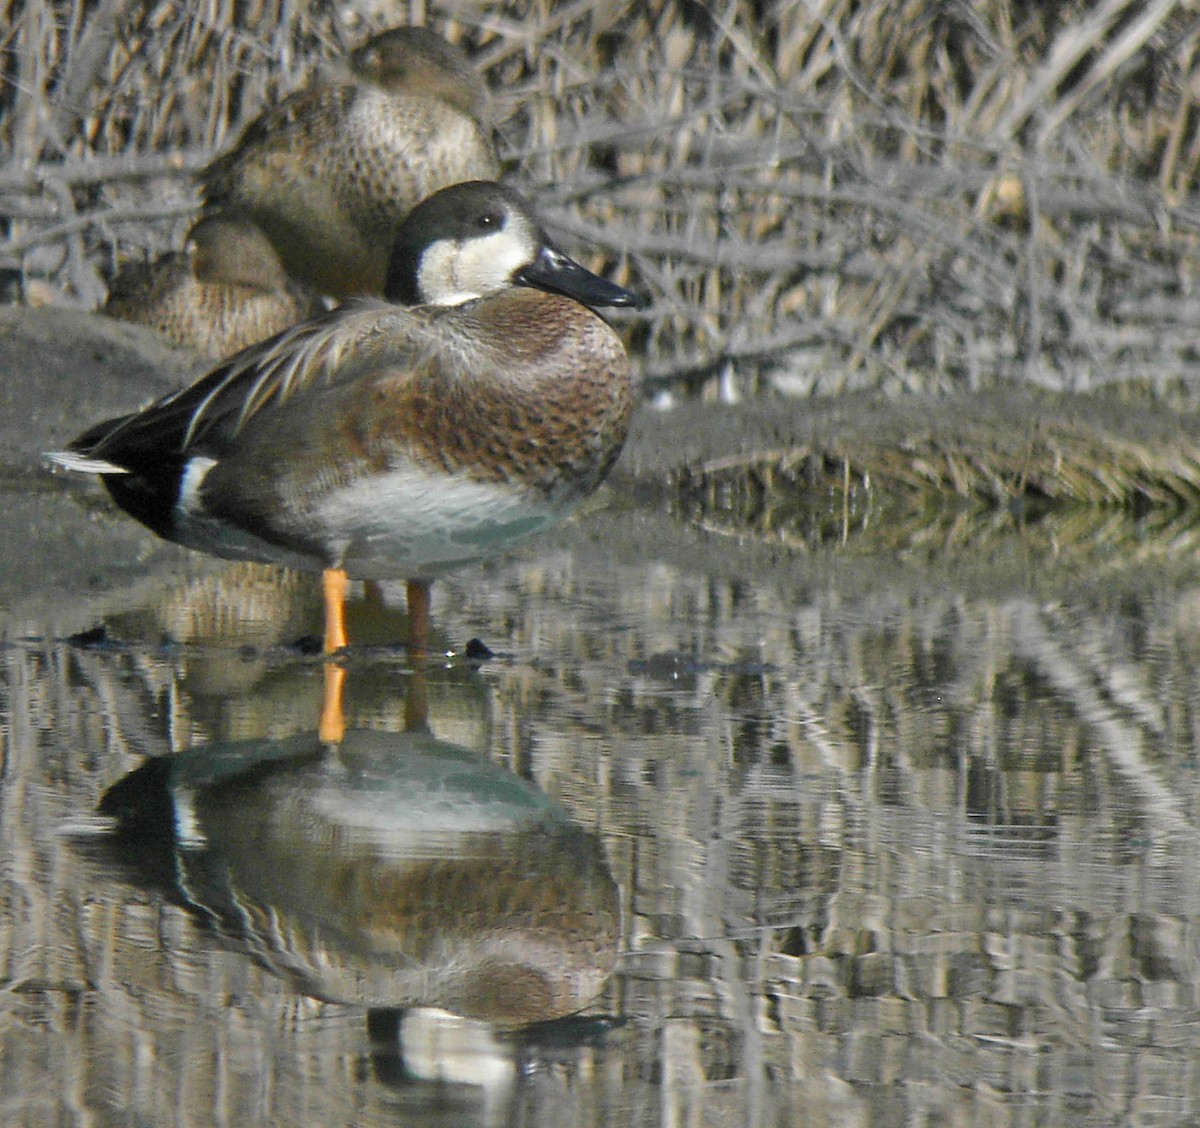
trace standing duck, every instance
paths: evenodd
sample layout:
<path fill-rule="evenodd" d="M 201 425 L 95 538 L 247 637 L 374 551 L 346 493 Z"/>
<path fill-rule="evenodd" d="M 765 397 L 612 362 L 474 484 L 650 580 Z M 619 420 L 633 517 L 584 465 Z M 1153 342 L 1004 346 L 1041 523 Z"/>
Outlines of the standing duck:
<path fill-rule="evenodd" d="M 444 189 L 414 209 L 399 231 L 390 257 L 384 299 L 357 299 L 238 353 L 193 385 L 137 413 L 96 425 L 51 458 L 68 468 L 100 474 L 116 503 L 163 538 L 222 557 L 263 561 L 325 573 L 327 652 L 345 645 L 342 607 L 347 579 L 408 579 L 411 646 L 425 647 L 429 582 L 448 570 L 482 560 L 562 520 L 601 483 L 622 449 L 634 405 L 628 359 L 617 333 L 588 306 L 641 306 L 638 296 L 589 272 L 553 247 L 520 196 L 495 182 L 469 182 Z"/>
<path fill-rule="evenodd" d="M 317 291 L 288 277 L 269 241 L 255 225 L 242 217 L 214 213 L 202 217 L 189 231 L 184 251 L 167 254 L 150 263 L 130 264 L 114 277 L 103 312 L 109 316 L 149 327 L 176 345 L 188 346 L 215 361 L 277 333 L 298 321 L 320 314 L 325 308 Z"/>
<path fill-rule="evenodd" d="M 402 26 L 376 36 L 350 55 L 351 80 L 316 83 L 264 112 L 247 127 L 234 147 L 209 165 L 201 177 L 206 206 L 233 208 L 251 217 L 268 236 L 288 272 L 334 298 L 383 293 L 389 251 L 400 223 L 418 202 L 442 188 L 465 180 L 494 178 L 499 172 L 487 122 L 487 87 L 464 53 L 426 28 Z"/>

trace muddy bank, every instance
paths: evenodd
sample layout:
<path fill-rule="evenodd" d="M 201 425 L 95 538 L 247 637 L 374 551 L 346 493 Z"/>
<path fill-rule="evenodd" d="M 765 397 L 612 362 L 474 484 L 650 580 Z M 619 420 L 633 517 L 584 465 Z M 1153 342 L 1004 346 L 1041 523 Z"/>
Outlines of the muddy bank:
<path fill-rule="evenodd" d="M 952 399 L 887 399 L 871 396 L 731 405 L 688 403 L 668 412 L 643 407 L 609 489 L 551 541 L 579 542 L 599 561 L 642 553 L 721 574 L 795 570 L 798 550 L 811 577 L 836 571 L 839 582 L 867 587 L 909 576 L 918 585 L 938 571 L 995 590 L 1043 581 L 1048 565 L 1069 585 L 1150 559 L 1188 573 L 1197 547 L 1193 515 L 1200 479 L 1192 441 L 1197 421 L 1152 403 L 1012 391 Z M 191 355 L 164 346 L 146 332 L 93 315 L 55 309 L 0 309 L 0 487 L 0 535 L 9 546 L 0 580 L 0 608 L 23 607 L 30 623 L 51 606 L 146 581 L 159 572 L 220 566 L 161 542 L 115 509 L 95 481 L 46 469 L 40 452 L 57 448 L 94 421 L 130 410 L 177 387 L 200 367 Z"/>
<path fill-rule="evenodd" d="M 192 354 L 164 345 L 152 334 L 131 325 L 75 310 L 49 307 L 36 308 L 0 307 L 0 464 L 8 473 L 42 467 L 41 452 L 60 448 L 92 422 L 133 409 L 176 388 L 198 364 Z"/>
<path fill-rule="evenodd" d="M 720 482 L 728 488 L 742 476 L 754 476 L 760 489 L 843 487 L 848 475 L 856 489 L 894 495 L 916 505 L 940 495 L 1000 505 L 1019 495 L 1063 504 L 1152 506 L 1195 504 L 1200 498 L 1199 415 L 1181 413 L 1141 395 L 1128 401 L 1113 393 L 1091 396 L 1012 389 L 949 397 L 908 396 L 897 398 L 861 392 L 827 399 L 759 400 L 736 405 L 685 402 L 666 412 L 644 408 L 619 466 L 625 480 L 645 487 L 662 480 L 673 490 L 695 488 L 701 481 Z"/>

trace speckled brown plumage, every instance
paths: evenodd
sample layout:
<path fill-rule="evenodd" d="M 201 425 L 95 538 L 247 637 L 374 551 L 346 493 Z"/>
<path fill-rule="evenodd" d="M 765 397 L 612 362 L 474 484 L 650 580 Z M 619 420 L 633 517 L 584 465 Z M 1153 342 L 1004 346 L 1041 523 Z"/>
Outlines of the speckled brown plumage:
<path fill-rule="evenodd" d="M 202 218 L 190 231 L 185 250 L 164 255 L 150 263 L 128 265 L 115 276 L 103 312 L 108 316 L 144 325 L 178 345 L 191 348 L 212 359 L 220 359 L 324 311 L 318 292 L 288 277 L 266 237 L 252 224 L 240 217 L 212 215 Z"/>
<path fill-rule="evenodd" d="M 405 456 L 431 471 L 466 475 L 477 481 L 520 483 L 552 499 L 592 491 L 610 468 L 628 429 L 633 404 L 627 359 L 619 339 L 599 316 L 569 298 L 516 288 L 476 304 L 428 311 L 424 333 L 458 364 L 421 367 L 383 382 L 392 386 L 379 404 L 364 395 L 360 409 L 341 420 L 344 433 L 354 427 L 367 456 L 403 445 Z"/>
<path fill-rule="evenodd" d="M 353 80 L 317 83 L 265 112 L 249 126 L 232 149 L 212 163 L 201 176 L 208 205 L 232 207 L 250 216 L 266 232 L 288 271 L 334 297 L 382 293 L 388 255 L 397 228 L 412 206 L 441 188 L 465 180 L 494 177 L 498 171 L 486 114 L 487 88 L 464 54 L 424 28 L 397 28 L 374 38 L 350 56 Z"/>

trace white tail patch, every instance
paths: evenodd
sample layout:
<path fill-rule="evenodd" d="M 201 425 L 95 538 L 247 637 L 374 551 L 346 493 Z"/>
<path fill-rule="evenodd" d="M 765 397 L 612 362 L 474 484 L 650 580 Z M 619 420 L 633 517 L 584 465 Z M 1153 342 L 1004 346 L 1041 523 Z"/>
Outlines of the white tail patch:
<path fill-rule="evenodd" d="M 80 452 L 67 450 L 54 452 L 45 452 L 44 457 L 68 470 L 86 473 L 101 474 L 123 474 L 130 473 L 127 469 L 102 459 L 92 458 Z"/>
<path fill-rule="evenodd" d="M 177 507 L 181 511 L 203 512 L 203 507 L 200 503 L 199 492 L 206 474 L 216 465 L 216 460 L 205 456 L 193 456 L 186 463 L 180 480 Z"/>

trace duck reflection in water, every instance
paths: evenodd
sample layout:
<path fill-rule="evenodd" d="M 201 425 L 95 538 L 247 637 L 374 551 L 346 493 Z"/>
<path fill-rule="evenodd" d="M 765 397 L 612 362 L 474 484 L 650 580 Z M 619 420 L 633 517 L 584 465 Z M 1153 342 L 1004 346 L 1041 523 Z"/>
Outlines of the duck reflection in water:
<path fill-rule="evenodd" d="M 285 739 L 216 744 L 148 761 L 107 790 L 99 809 L 117 822 L 111 858 L 134 882 L 163 890 L 216 933 L 312 998 L 366 1008 L 373 1042 L 381 1031 L 410 1030 L 407 1015 L 438 1007 L 459 1030 L 443 1039 L 462 1046 L 464 1024 L 494 1041 L 496 1032 L 574 1015 L 598 997 L 614 968 L 618 935 L 618 895 L 597 840 L 571 823 L 566 813 L 536 787 L 476 754 L 421 731 L 397 733 L 350 729 L 336 747 L 312 733 Z M 406 1049 L 393 1040 L 391 1049 L 374 1046 L 377 1071 L 385 1080 L 407 1067 Z M 515 1047 L 509 1048 L 506 1085 L 513 1081 Z"/>

